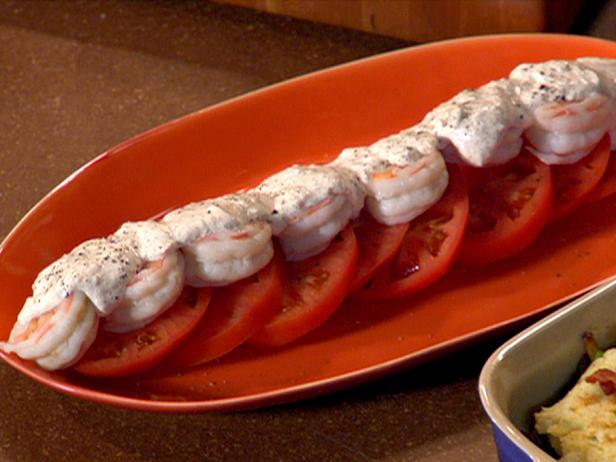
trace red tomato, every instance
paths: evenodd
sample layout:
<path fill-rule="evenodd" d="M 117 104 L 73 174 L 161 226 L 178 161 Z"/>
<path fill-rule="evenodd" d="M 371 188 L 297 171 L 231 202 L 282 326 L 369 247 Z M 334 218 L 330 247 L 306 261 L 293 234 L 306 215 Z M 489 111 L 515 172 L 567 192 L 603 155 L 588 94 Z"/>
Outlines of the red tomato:
<path fill-rule="evenodd" d="M 486 264 L 512 255 L 529 245 L 540 233 L 547 221 L 550 213 L 553 196 L 553 182 L 550 168 L 524 149 L 516 158 L 502 166 L 474 170 L 470 177 L 474 179 L 469 188 L 470 209 L 469 214 L 469 223 L 459 259 L 460 264 L 470 266 Z"/>
<path fill-rule="evenodd" d="M 228 286 L 215 289 L 207 313 L 187 340 L 181 344 L 179 348 L 173 352 L 167 363 L 174 366 L 193 366 L 220 357 L 241 344 L 274 317 L 280 310 L 282 301 L 284 261 L 280 253 L 276 252 L 274 259 L 264 268 L 255 275 Z"/>
<path fill-rule="evenodd" d="M 409 295 L 427 286 L 444 275 L 452 265 L 462 242 L 467 223 L 469 206 L 466 183 L 462 174 L 457 167 L 449 165 L 449 185 L 443 196 L 433 207 L 410 223 L 410 227 L 405 235 L 398 254 L 391 263 L 376 274 L 369 283 L 352 295 L 353 298 L 366 301 L 398 298 Z"/>
<path fill-rule="evenodd" d="M 189 335 L 204 315 L 209 304 L 211 293 L 210 289 L 197 289 L 186 287 L 174 305 L 150 324 L 138 330 L 123 334 L 116 334 L 100 330 L 94 343 L 80 361 L 74 366 L 75 370 L 84 375 L 92 377 L 118 377 L 138 373 L 150 368 L 158 363 Z"/>
<path fill-rule="evenodd" d="M 250 339 L 249 343 L 258 346 L 278 346 L 291 342 L 319 326 L 332 315 L 345 298 L 355 275 L 359 251 L 352 227 L 350 224 L 339 234 L 325 251 L 318 255 L 299 262 L 288 262 L 286 268 L 286 282 L 283 295 L 282 311 Z"/>
<path fill-rule="evenodd" d="M 592 191 L 599 184 L 606 171 L 611 154 L 609 137 L 605 136 L 589 155 L 574 164 L 568 165 L 555 165 L 551 166 L 554 186 L 554 199 L 550 216 L 550 220 L 557 220 L 569 214 L 587 199 Z"/>
<path fill-rule="evenodd" d="M 364 212 L 353 225 L 353 229 L 357 239 L 359 250 L 359 260 L 356 274 L 350 290 L 353 291 L 359 289 L 367 283 L 373 275 L 386 265 L 394 258 L 398 251 L 409 226 L 408 223 L 393 226 L 389 226 L 379 223 L 368 214 Z"/>
<path fill-rule="evenodd" d="M 608 164 L 602 178 L 593 190 L 589 194 L 586 198 L 587 203 L 597 201 L 616 193 L 616 155 L 610 155 L 609 157 Z"/>

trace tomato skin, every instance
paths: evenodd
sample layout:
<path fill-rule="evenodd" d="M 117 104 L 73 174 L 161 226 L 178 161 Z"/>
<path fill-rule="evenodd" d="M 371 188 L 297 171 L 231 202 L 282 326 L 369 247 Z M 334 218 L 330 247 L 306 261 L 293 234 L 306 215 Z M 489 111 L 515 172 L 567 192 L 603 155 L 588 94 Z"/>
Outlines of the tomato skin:
<path fill-rule="evenodd" d="M 219 357 L 227 353 L 244 342 L 267 323 L 281 310 L 284 279 L 284 259 L 281 251 L 277 249 L 271 262 L 255 275 L 227 286 L 214 289 L 211 302 L 206 314 L 191 334 L 171 355 L 165 364 L 178 367 L 194 366 Z"/>
<path fill-rule="evenodd" d="M 147 370 L 160 362 L 181 342 L 185 339 L 196 326 L 206 312 L 211 296 L 211 289 L 197 289 L 186 287 L 174 305 L 148 325 L 138 330 L 123 334 L 116 334 L 100 330 L 95 341 L 88 351 L 80 361 L 72 368 L 79 373 L 90 377 L 103 378 L 119 377 L 138 373 Z"/>
<path fill-rule="evenodd" d="M 384 225 L 379 223 L 367 213 L 363 212 L 353 226 L 359 249 L 359 259 L 356 274 L 350 289 L 351 292 L 359 289 L 367 283 L 371 278 L 375 274 L 395 257 L 403 241 L 403 239 L 409 227 L 409 223 L 391 226 Z"/>
<path fill-rule="evenodd" d="M 454 165 L 448 165 L 450 179 L 448 187 L 441 199 L 427 211 L 411 222 L 397 255 L 391 263 L 376 274 L 368 285 L 352 294 L 352 298 L 363 301 L 372 301 L 394 299 L 410 295 L 426 287 L 444 275 L 453 264 L 460 249 L 468 220 L 469 205 L 466 182 L 460 169 Z"/>
<path fill-rule="evenodd" d="M 593 190 L 588 195 L 586 198 L 586 202 L 594 202 L 603 199 L 616 193 L 616 156 L 614 153 L 610 153 L 608 164 L 602 178 Z"/>
<path fill-rule="evenodd" d="M 550 221 L 558 220 L 568 215 L 588 199 L 598 185 L 602 183 L 611 156 L 609 136 L 606 135 L 593 150 L 589 155 L 574 164 L 566 165 L 551 165 L 554 187 L 554 199 L 550 215 Z"/>
<path fill-rule="evenodd" d="M 469 224 L 458 262 L 463 266 L 473 266 L 484 265 L 515 254 L 533 242 L 547 222 L 550 215 L 554 192 L 551 169 L 524 149 L 516 158 L 502 166 L 473 171 L 473 181 L 469 186 L 469 199 L 470 203 Z"/>
<path fill-rule="evenodd" d="M 334 240 L 326 250 L 320 254 L 302 261 L 286 262 L 286 283 L 284 287 L 282 309 L 271 321 L 247 341 L 252 345 L 262 347 L 272 347 L 286 344 L 306 334 L 320 325 L 333 314 L 345 298 L 355 275 L 359 252 L 352 226 L 348 225 Z"/>

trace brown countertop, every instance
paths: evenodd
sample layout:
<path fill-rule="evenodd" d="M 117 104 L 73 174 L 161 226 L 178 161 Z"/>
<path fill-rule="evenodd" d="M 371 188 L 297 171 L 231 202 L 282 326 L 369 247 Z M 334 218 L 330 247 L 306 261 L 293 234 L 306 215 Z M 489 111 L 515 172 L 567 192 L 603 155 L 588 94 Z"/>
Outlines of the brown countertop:
<path fill-rule="evenodd" d="M 409 45 L 402 41 L 197 1 L 193 2 L 48 1 L 32 2 L 0 0 L 0 237 L 6 235 L 24 213 L 49 190 L 80 165 L 119 142 L 156 125 L 214 103 L 287 78 L 354 59 Z M 250 412 L 165 415 L 112 408 L 61 395 L 29 379 L 0 362 L 0 457 L 1 461 L 80 460 L 94 461 L 197 460 L 348 460 L 485 461 L 497 460 L 489 423 L 482 411 L 476 390 L 478 373 L 487 356 L 507 335 L 498 337 L 378 381 L 308 401 Z"/>

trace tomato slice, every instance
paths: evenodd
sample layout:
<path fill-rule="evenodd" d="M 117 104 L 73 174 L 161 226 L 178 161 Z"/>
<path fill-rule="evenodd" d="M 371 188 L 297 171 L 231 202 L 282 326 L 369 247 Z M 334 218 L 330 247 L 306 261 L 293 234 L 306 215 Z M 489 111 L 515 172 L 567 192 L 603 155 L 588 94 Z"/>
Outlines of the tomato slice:
<path fill-rule="evenodd" d="M 426 212 L 411 222 L 397 255 L 391 263 L 380 271 L 362 288 L 352 294 L 352 298 L 365 301 L 392 299 L 409 295 L 427 286 L 444 275 L 452 265 L 461 246 L 468 219 L 469 205 L 466 182 L 459 168 L 449 164 L 449 185 L 442 198 Z"/>
<path fill-rule="evenodd" d="M 469 222 L 461 252 L 458 259 L 460 264 L 470 266 L 486 264 L 512 255 L 529 245 L 540 233 L 549 218 L 553 196 L 553 181 L 550 167 L 540 161 L 525 149 L 516 158 L 502 166 L 474 170 L 471 174 L 472 181 L 469 188 L 469 199 L 470 203 Z"/>
<path fill-rule="evenodd" d="M 346 296 L 354 278 L 359 252 L 352 225 L 348 225 L 334 240 L 326 250 L 320 254 L 302 261 L 288 262 L 286 266 L 286 282 L 283 295 L 282 310 L 265 326 L 249 339 L 249 343 L 256 346 L 277 346 L 289 343 L 318 327 L 335 312 Z"/>
<path fill-rule="evenodd" d="M 616 155 L 610 153 L 607 167 L 602 177 L 599 182 L 586 198 L 586 202 L 594 202 L 612 195 L 616 192 Z"/>
<path fill-rule="evenodd" d="M 555 165 L 551 166 L 554 186 L 554 199 L 550 216 L 551 221 L 565 217 L 585 201 L 593 190 L 599 184 L 606 171 L 611 155 L 609 137 L 606 135 L 588 156 L 573 164 L 567 165 Z"/>
<path fill-rule="evenodd" d="M 372 276 L 389 263 L 396 255 L 402 243 L 404 237 L 409 227 L 408 223 L 398 225 L 390 226 L 385 225 L 378 222 L 367 213 L 363 212 L 353 225 L 353 229 L 358 243 L 359 253 L 359 259 L 356 274 L 350 290 L 353 291 L 361 288 L 370 280 Z"/>
<path fill-rule="evenodd" d="M 215 289 L 207 312 L 189 338 L 180 345 L 167 360 L 166 364 L 182 367 L 197 365 L 221 356 L 240 345 L 268 322 L 280 311 L 282 302 L 284 261 L 280 251 L 277 251 L 272 261 L 255 275 L 228 286 Z"/>
<path fill-rule="evenodd" d="M 211 295 L 211 289 L 197 289 L 186 287 L 174 305 L 148 325 L 138 330 L 123 334 L 116 334 L 100 330 L 95 341 L 85 355 L 73 368 L 78 372 L 89 377 L 119 377 L 139 373 L 156 365 L 190 334 L 204 315 L 208 306 Z"/>

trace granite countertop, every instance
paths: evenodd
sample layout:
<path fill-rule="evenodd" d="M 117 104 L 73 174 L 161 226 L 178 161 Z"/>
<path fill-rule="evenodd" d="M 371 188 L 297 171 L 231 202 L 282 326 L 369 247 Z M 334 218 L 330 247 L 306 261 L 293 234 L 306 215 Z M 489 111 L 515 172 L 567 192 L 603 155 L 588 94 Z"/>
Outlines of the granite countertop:
<path fill-rule="evenodd" d="M 43 195 L 80 165 L 123 140 L 179 116 L 266 85 L 332 65 L 410 45 L 403 41 L 198 1 L 189 2 L 169 1 L 129 2 L 96 0 L 31 2 L 0 0 L 0 210 L 0 236 L 4 236 Z M 73 461 L 230 460 L 337 460 L 490 461 L 497 460 L 489 423 L 482 411 L 476 389 L 478 373 L 487 356 L 513 331 L 508 331 L 426 364 L 370 383 L 322 397 L 288 405 L 248 412 L 181 415 L 150 413 L 113 408 L 65 396 L 40 385 L 0 361 L 0 461 L 69 460 Z"/>

